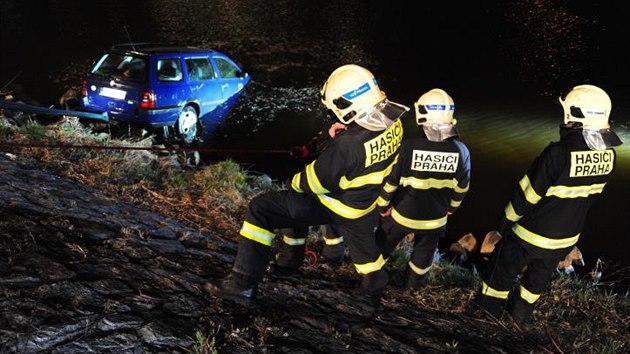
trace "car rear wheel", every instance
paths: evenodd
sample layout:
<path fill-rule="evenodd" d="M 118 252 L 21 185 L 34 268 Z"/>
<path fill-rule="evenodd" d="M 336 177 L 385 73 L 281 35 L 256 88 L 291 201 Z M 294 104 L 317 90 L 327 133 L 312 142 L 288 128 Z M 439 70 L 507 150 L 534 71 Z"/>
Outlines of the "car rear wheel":
<path fill-rule="evenodd" d="M 175 125 L 177 135 L 178 135 L 182 142 L 186 144 L 190 144 L 196 139 L 199 132 L 199 121 L 197 111 L 191 106 L 185 106 L 181 112 Z"/>

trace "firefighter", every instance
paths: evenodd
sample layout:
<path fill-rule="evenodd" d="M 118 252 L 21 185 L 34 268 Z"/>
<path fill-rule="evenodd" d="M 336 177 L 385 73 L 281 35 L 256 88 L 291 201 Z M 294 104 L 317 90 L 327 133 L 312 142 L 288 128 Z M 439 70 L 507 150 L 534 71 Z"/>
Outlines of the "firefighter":
<path fill-rule="evenodd" d="M 482 273 L 482 283 L 474 302 L 494 317 L 499 318 L 506 308 L 517 329 L 526 329 L 536 302 L 548 286 L 559 262 L 570 252 L 578 241 L 588 210 L 601 195 L 615 167 L 616 154 L 613 147 L 622 143 L 615 133 L 611 131 L 608 120 L 611 112 L 611 100 L 605 91 L 593 85 L 580 85 L 575 87 L 563 98 L 558 98 L 564 110 L 564 122 L 560 125 L 560 141 L 550 143 L 535 160 L 519 182 L 513 196 L 502 213 L 498 225 L 498 231 L 502 236 L 490 256 L 488 267 Z M 520 273 L 520 281 L 514 285 Z"/>
<path fill-rule="evenodd" d="M 278 250 L 272 272 L 278 274 L 291 274 L 297 272 L 304 261 L 304 257 L 306 246 L 306 239 L 311 227 L 298 227 L 296 228 L 284 228 L 277 230 L 277 236 L 280 236 L 280 240 Z M 291 156 L 303 162 L 305 166 L 310 163 L 319 156 L 324 149 L 330 144 L 335 135 L 346 130 L 347 126 L 337 122 L 330 123 L 328 120 L 324 125 L 325 127 L 306 145 L 292 147 L 289 152 Z M 319 227 L 323 240 L 323 245 L 321 254 L 318 262 L 327 264 L 338 265 L 342 263 L 345 255 L 345 243 L 343 238 L 333 225 L 322 225 Z"/>
<path fill-rule="evenodd" d="M 378 201 L 379 210 L 382 216 L 381 225 L 377 231 L 386 241 L 384 252 L 386 256 L 390 255 L 401 240 L 407 235 L 412 233 L 414 246 L 406 272 L 405 288 L 416 290 L 426 285 L 439 239 L 445 236 L 447 219 L 461 204 L 469 188 L 471 163 L 468 147 L 460 140 L 455 124 L 453 99 L 443 89 L 435 88 L 423 94 L 414 105 L 417 124 L 420 128 L 417 137 L 403 139 L 399 154 L 399 159 L 392 172 L 387 178 Z"/>
<path fill-rule="evenodd" d="M 218 284 L 207 282 L 203 287 L 209 293 L 248 306 L 254 304 L 259 283 L 262 279 L 271 257 L 271 246 L 275 236 L 274 230 L 287 227 L 307 227 L 311 225 L 335 224 L 347 243 L 350 256 L 357 272 L 361 279 L 357 300 L 368 301 L 374 310 L 388 281 L 388 274 L 384 268 L 385 260 L 376 243 L 375 230 L 378 224 L 376 202 L 382 183 L 393 167 L 402 138 L 402 124 L 399 118 L 409 108 L 388 100 L 370 71 L 356 64 L 347 64 L 334 70 L 321 88 L 321 102 L 342 123 L 347 126 L 347 130 L 337 136 L 315 161 L 311 162 L 304 170 L 294 175 L 289 190 L 267 192 L 252 199 L 240 232 L 241 237 L 231 273 Z"/>

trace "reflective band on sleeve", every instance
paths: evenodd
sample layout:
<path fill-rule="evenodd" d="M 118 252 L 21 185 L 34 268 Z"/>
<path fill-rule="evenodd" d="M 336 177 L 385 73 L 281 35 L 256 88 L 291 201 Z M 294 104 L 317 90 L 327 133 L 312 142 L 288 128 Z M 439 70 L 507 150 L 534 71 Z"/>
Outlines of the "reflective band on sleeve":
<path fill-rule="evenodd" d="M 417 230 L 430 230 L 439 228 L 447 224 L 447 215 L 441 218 L 430 220 L 418 220 L 405 217 L 392 208 L 391 217 L 399 224 L 406 227 Z"/>
<path fill-rule="evenodd" d="M 540 200 L 541 198 L 534 189 L 527 175 L 525 175 L 519 182 L 519 184 L 528 202 L 532 204 L 537 204 Z"/>
<path fill-rule="evenodd" d="M 487 296 L 496 298 L 501 299 L 507 299 L 507 298 L 509 294 L 509 290 L 505 291 L 499 291 L 490 287 L 484 282 L 482 282 L 482 294 Z"/>
<path fill-rule="evenodd" d="M 578 198 L 580 197 L 585 198 L 590 196 L 590 195 L 602 193 L 606 183 L 600 184 L 595 184 L 588 186 L 553 186 L 549 188 L 546 194 L 548 196 L 555 196 L 559 198 Z"/>
<path fill-rule="evenodd" d="M 301 193 L 303 192 L 301 188 L 300 187 L 301 177 L 301 173 L 296 173 L 293 177 L 292 179 L 291 186 L 293 190 L 299 193 Z"/>
<path fill-rule="evenodd" d="M 325 194 L 330 192 L 322 186 L 315 172 L 314 166 L 317 159 L 310 164 L 306 168 L 306 176 L 309 187 L 313 193 L 318 194 Z"/>
<path fill-rule="evenodd" d="M 531 304 L 532 304 L 536 301 L 537 301 L 540 296 L 540 294 L 535 294 L 529 291 L 521 285 L 520 288 L 520 297 L 527 302 Z"/>
<path fill-rule="evenodd" d="M 398 186 L 396 185 L 392 185 L 386 182 L 383 188 L 387 193 L 392 193 L 397 190 Z"/>
<path fill-rule="evenodd" d="M 376 208 L 376 201 L 366 209 L 358 209 L 348 206 L 344 204 L 340 201 L 327 195 L 317 194 L 317 196 L 321 203 L 333 212 L 345 218 L 350 219 L 356 219 L 366 215 L 372 211 Z"/>
<path fill-rule="evenodd" d="M 349 180 L 344 176 L 342 176 L 339 183 L 339 187 L 345 190 L 354 188 L 358 188 L 362 187 L 366 185 L 376 184 L 378 185 L 382 184 L 385 177 L 390 174 L 394 164 L 397 162 L 398 154 L 395 160 L 391 164 L 381 171 L 377 171 Z"/>
<path fill-rule="evenodd" d="M 454 191 L 457 193 L 464 193 L 468 191 L 469 189 L 470 184 L 467 184 L 465 187 L 461 188 L 457 185 L 455 185 Z"/>
<path fill-rule="evenodd" d="M 274 233 L 254 225 L 246 221 L 245 221 L 239 233 L 244 237 L 267 246 L 271 246 L 272 242 L 275 237 Z"/>
<path fill-rule="evenodd" d="M 389 200 L 386 200 L 379 196 L 376 201 L 378 206 L 382 207 L 386 207 L 389 206 L 390 202 Z"/>
<path fill-rule="evenodd" d="M 572 237 L 560 239 L 553 239 L 544 237 L 540 235 L 534 233 L 526 229 L 519 224 L 515 224 L 512 229 L 515 234 L 524 241 L 535 246 L 546 249 L 558 249 L 570 247 L 576 244 L 579 238 L 580 234 Z"/>
<path fill-rule="evenodd" d="M 379 270 L 384 266 L 386 262 L 382 255 L 379 255 L 379 257 L 376 261 L 368 263 L 360 264 L 354 264 L 356 269 L 357 273 L 362 274 L 368 274 Z"/>
<path fill-rule="evenodd" d="M 505 209 L 505 215 L 507 219 L 513 222 L 515 222 L 521 219 L 523 217 L 522 216 L 517 214 L 515 211 L 511 202 L 509 202 Z"/>
<path fill-rule="evenodd" d="M 429 272 L 429 271 L 432 267 L 432 264 L 425 268 L 422 268 L 418 267 L 415 265 L 410 261 L 408 263 L 409 268 L 418 275 L 423 275 Z"/>
<path fill-rule="evenodd" d="M 450 205 L 450 206 L 454 208 L 458 208 L 461 205 L 462 201 L 460 200 L 451 200 Z"/>
<path fill-rule="evenodd" d="M 458 182 L 454 179 L 432 179 L 434 178 L 426 179 L 419 179 L 411 177 L 401 177 L 400 181 L 400 185 L 405 186 L 410 186 L 415 189 L 421 190 L 425 190 L 433 188 L 437 189 L 446 188 L 454 189 Z"/>
<path fill-rule="evenodd" d="M 304 245 L 305 243 L 305 238 L 291 238 L 285 235 L 283 235 L 283 242 L 288 245 L 295 246 Z"/>
<path fill-rule="evenodd" d="M 323 239 L 325 243 L 325 244 L 331 246 L 339 244 L 343 242 L 344 241 L 343 237 L 329 238 L 328 239 L 325 235 Z"/>

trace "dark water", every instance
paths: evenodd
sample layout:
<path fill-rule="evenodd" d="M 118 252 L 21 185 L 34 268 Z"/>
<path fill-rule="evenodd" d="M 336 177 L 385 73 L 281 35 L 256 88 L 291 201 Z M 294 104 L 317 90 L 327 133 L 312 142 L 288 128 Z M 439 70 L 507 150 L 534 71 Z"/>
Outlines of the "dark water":
<path fill-rule="evenodd" d="M 630 202 L 630 163 L 628 125 L 630 120 L 629 67 L 620 53 L 630 33 L 621 6 L 601 1 L 482 1 L 470 2 L 448 1 L 413 4 L 417 9 L 382 1 L 308 1 L 304 0 L 264 1 L 124 1 L 63 1 L 3 0 L 0 4 L 0 90 L 12 90 L 16 97 L 44 105 L 54 104 L 65 90 L 78 84 L 83 73 L 100 50 L 115 43 L 134 41 L 156 41 L 211 46 L 232 56 L 252 74 L 253 81 L 232 114 L 206 143 L 211 148 L 250 149 L 249 153 L 223 154 L 243 163 L 246 167 L 282 180 L 301 166 L 283 153 L 271 152 L 307 142 L 322 126 L 323 117 L 317 98 L 320 86 L 333 69 L 345 63 L 357 63 L 372 70 L 390 99 L 411 106 L 420 94 L 434 87 L 442 87 L 455 99 L 460 131 L 472 154 L 472 184 L 468 197 L 449 223 L 448 237 L 455 239 L 470 231 L 480 238 L 490 229 L 531 161 L 550 141 L 555 140 L 562 113 L 555 97 L 577 84 L 593 83 L 607 90 L 613 101 L 612 127 L 627 143 L 619 149 L 619 169 L 600 202 L 593 209 L 579 243 L 588 264 L 593 265 L 597 257 L 628 265 Z"/>

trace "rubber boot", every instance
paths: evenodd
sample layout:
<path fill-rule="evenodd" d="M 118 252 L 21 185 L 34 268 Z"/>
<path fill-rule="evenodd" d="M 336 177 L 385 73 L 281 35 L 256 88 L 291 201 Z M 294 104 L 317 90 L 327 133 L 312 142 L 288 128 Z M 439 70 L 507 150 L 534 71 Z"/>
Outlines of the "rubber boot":
<path fill-rule="evenodd" d="M 272 272 L 279 275 L 286 274 L 293 274 L 298 272 L 304 261 L 305 245 L 301 245 L 293 246 L 282 243 L 277 253 L 274 267 L 272 268 Z"/>
<path fill-rule="evenodd" d="M 496 319 L 500 318 L 504 312 L 506 300 L 484 295 L 482 294 L 480 290 L 477 294 L 474 300 L 474 304 L 479 308 Z"/>
<path fill-rule="evenodd" d="M 330 245 L 324 244 L 319 260 L 320 263 L 335 265 L 341 265 L 343 262 L 345 254 L 345 243 L 342 242 L 334 245 Z"/>
<path fill-rule="evenodd" d="M 528 331 L 528 323 L 529 323 L 534 309 L 534 305 L 527 302 L 522 299 L 517 295 L 511 297 L 508 301 L 507 307 L 507 311 L 513 321 L 516 328 L 520 331 Z"/>
<path fill-rule="evenodd" d="M 357 298 L 357 300 L 365 305 L 365 309 L 369 315 L 375 314 L 378 308 L 385 288 L 389 280 L 388 272 L 384 269 L 367 274 L 362 276 L 359 292 Z"/>
<path fill-rule="evenodd" d="M 259 280 L 237 272 L 233 272 L 222 280 L 221 280 L 219 284 L 215 284 L 208 282 L 203 285 L 204 290 L 210 295 L 219 297 L 223 299 L 230 300 L 243 306 L 250 307 L 255 304 L 257 293 Z"/>
<path fill-rule="evenodd" d="M 429 278 L 429 273 L 427 273 L 420 275 L 417 274 L 412 270 L 408 268 L 407 271 L 407 276 L 406 281 L 405 288 L 411 290 L 418 290 L 424 287 L 428 284 Z"/>

